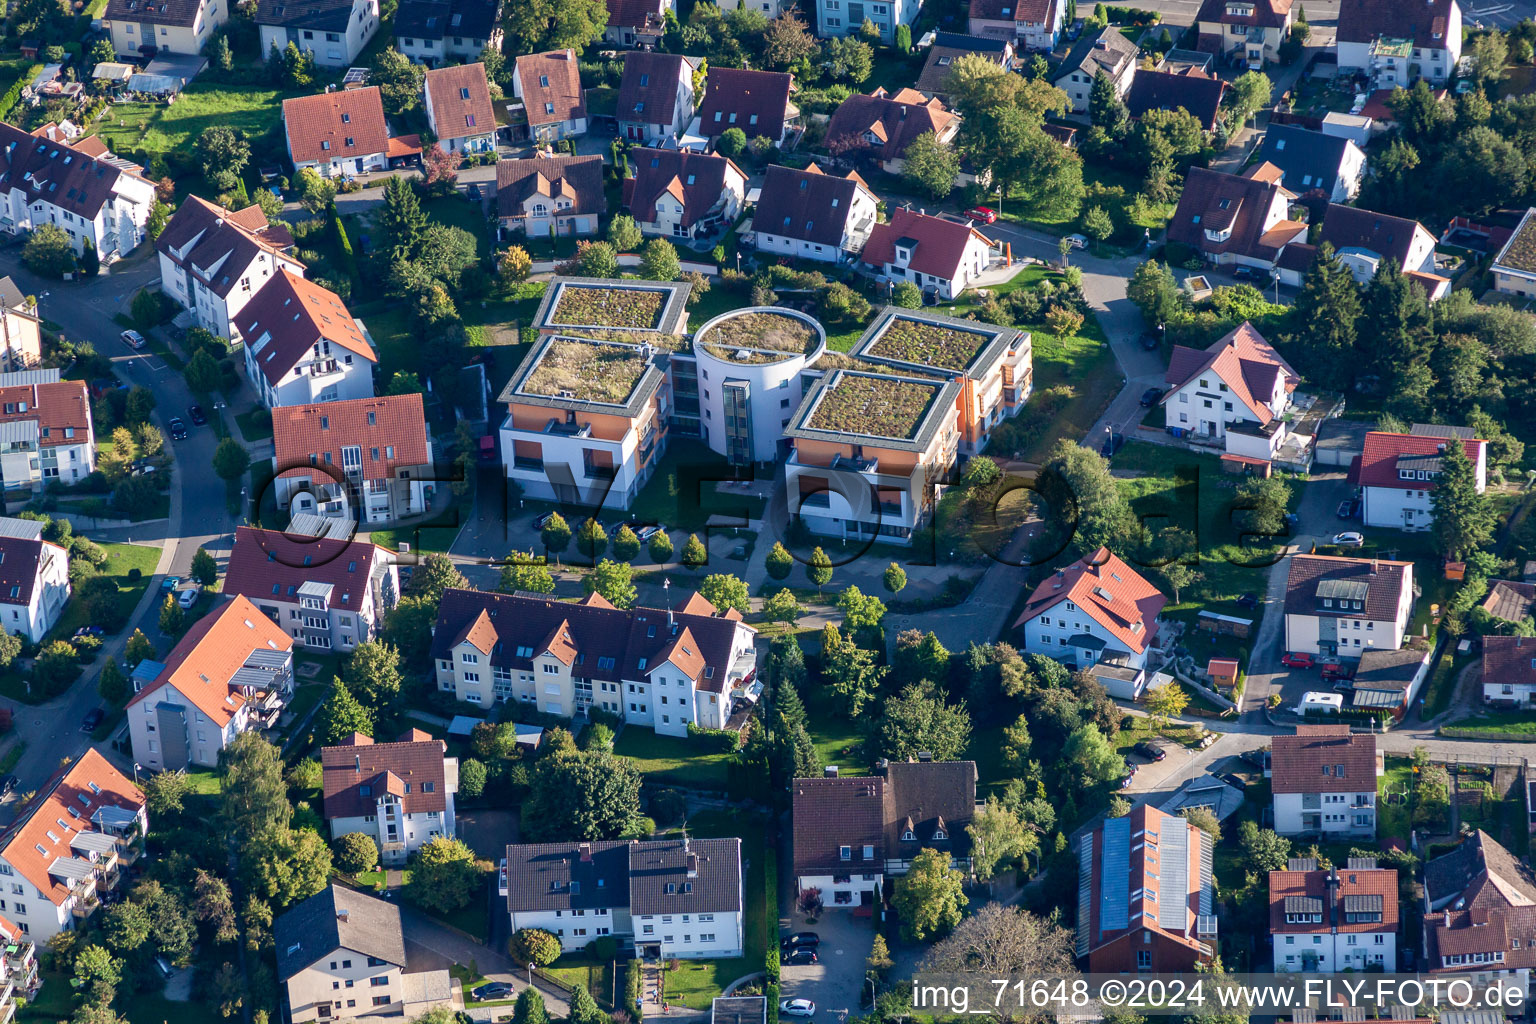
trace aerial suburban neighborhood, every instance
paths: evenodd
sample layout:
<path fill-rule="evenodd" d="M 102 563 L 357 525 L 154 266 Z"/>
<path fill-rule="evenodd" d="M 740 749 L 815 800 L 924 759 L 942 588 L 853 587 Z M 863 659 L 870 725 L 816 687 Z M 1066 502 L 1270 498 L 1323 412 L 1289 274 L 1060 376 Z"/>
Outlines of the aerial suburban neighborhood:
<path fill-rule="evenodd" d="M 1536 996 L 1536 225 L 1536 0 L 1142 0 L 1142 6 L 1028 0 L 13 0 L 0 30 L 0 1024 L 187 1024 L 394 1020 L 410 1024 L 957 1024 L 972 1013 L 1019 1021 L 1515 1024 Z M 1515 994 L 1481 1006 L 1332 994 L 1244 1012 L 1110 1003 L 1102 981 L 1142 975 L 1234 988 L 1248 978 L 1414 977 Z M 922 979 L 960 977 L 1095 983 L 1092 1005 L 964 1006 Z"/>

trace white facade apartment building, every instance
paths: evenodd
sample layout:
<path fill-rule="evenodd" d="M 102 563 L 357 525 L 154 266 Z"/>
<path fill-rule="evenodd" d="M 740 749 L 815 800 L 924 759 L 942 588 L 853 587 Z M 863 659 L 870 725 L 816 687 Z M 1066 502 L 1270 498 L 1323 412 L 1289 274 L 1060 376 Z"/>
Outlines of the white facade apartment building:
<path fill-rule="evenodd" d="M 508 908 L 512 932 L 527 928 L 545 930 L 559 938 L 564 952 L 576 952 L 605 935 L 631 938 L 640 957 L 654 959 L 739 957 L 743 949 L 743 914 L 740 839 L 678 839 L 630 842 L 612 841 L 507 846 Z"/>
<path fill-rule="evenodd" d="M 142 856 L 147 828 L 146 800 L 142 791 L 92 747 L 59 771 L 0 836 L 0 910 L 27 938 L 41 945 L 58 933 L 78 927 L 101 907 L 101 896 L 118 885 L 124 868 Z"/>
<path fill-rule="evenodd" d="M 159 258 L 162 293 L 171 297 L 193 314 L 197 325 L 234 342 L 241 340 L 234 318 L 279 269 L 302 277 L 306 268 L 285 251 L 292 240 L 285 235 L 269 234 L 266 216 L 256 204 L 236 213 L 191 195 L 180 206 L 155 243 Z"/>
<path fill-rule="evenodd" d="M 373 369 L 378 360 L 371 341 L 337 294 L 281 268 L 235 317 L 235 326 L 245 340 L 244 359 L 246 374 L 267 409 L 373 397 Z"/>
<path fill-rule="evenodd" d="M 455 839 L 455 797 L 458 786 L 458 759 L 446 757 L 446 744 L 422 730 L 411 729 L 394 742 L 377 742 L 357 732 L 341 744 L 322 748 L 324 814 L 334 839 L 353 832 L 369 835 L 378 845 L 383 865 L 402 866 L 423 845 L 437 838 Z"/>
<path fill-rule="evenodd" d="M 1488 443 L 1475 437 L 1471 428 L 1414 423 L 1407 435 L 1375 431 L 1366 434 L 1358 471 L 1352 471 L 1352 481 L 1361 486 L 1363 498 L 1362 518 L 1365 526 L 1399 529 L 1412 532 L 1428 531 L 1433 525 L 1432 492 L 1443 469 L 1444 450 L 1448 444 L 1461 444 L 1472 464 L 1477 492 L 1483 493 L 1487 487 Z"/>
<path fill-rule="evenodd" d="M 1285 646 L 1288 651 L 1356 659 L 1370 649 L 1396 650 L 1402 647 L 1415 598 L 1412 562 L 1296 554 L 1291 559 L 1285 601 Z"/>
<path fill-rule="evenodd" d="M 855 172 L 845 177 L 832 176 L 814 168 L 799 171 L 773 164 L 767 170 L 753 223 L 758 251 L 826 262 L 836 262 L 863 249 L 877 221 L 877 200 Z"/>
<path fill-rule="evenodd" d="M 90 156 L 69 144 L 26 133 L 10 124 L 0 125 L 0 229 L 19 236 L 48 223 L 63 230 L 78 254 L 90 241 L 103 263 L 109 263 L 134 249 L 142 240 L 155 198 L 154 185 L 139 174 L 141 169 L 109 156 Z"/>
<path fill-rule="evenodd" d="M 1365 72 L 1375 89 L 1410 88 L 1420 77 L 1439 88 L 1455 72 L 1463 50 L 1462 13 L 1458 0 L 1416 0 L 1401 5 L 1381 0 L 1343 0 L 1339 11 L 1336 50 L 1340 72 Z"/>
<path fill-rule="evenodd" d="M 1321 870 L 1316 859 L 1302 858 L 1290 860 L 1286 869 L 1269 871 L 1270 932 L 1276 973 L 1300 972 L 1391 971 L 1397 966 L 1396 937 L 1399 919 L 1397 870 L 1377 868 L 1374 858 L 1350 858 L 1343 865 Z"/>
<path fill-rule="evenodd" d="M 460 700 L 487 708 L 498 702 L 514 700 L 544 713 L 571 719 L 592 706 L 623 716 L 626 723 L 676 737 L 687 737 L 689 725 L 722 730 L 730 719 L 735 691 L 748 685 L 755 672 L 755 631 L 732 609 L 722 614 L 697 593 L 671 611 L 651 608 L 617 609 L 594 593 L 578 604 L 453 589 L 444 592 L 433 634 L 432 654 L 438 688 Z"/>
<path fill-rule="evenodd" d="M 1491 267 L 1495 291 L 1525 297 L 1536 297 L 1536 208 L 1529 208 L 1522 217 L 1514 232 L 1496 256 Z"/>
<path fill-rule="evenodd" d="M 1168 599 L 1147 580 L 1104 547 L 1050 576 L 1031 594 L 1014 626 L 1023 631 L 1023 650 L 1086 668 L 1099 664 L 1116 664 L 1139 673 L 1147 667 L 1148 651 L 1153 647 L 1158 633 L 1159 615 Z"/>
<path fill-rule="evenodd" d="M 95 469 L 94 431 L 87 385 L 82 381 L 61 381 L 59 369 L 39 369 L 0 374 L 0 481 L 7 492 L 28 491 L 37 492 L 50 483 L 71 484 L 80 482 Z"/>
<path fill-rule="evenodd" d="M 228 19 L 231 5 L 223 0 L 125 0 L 112 0 L 102 13 L 101 28 L 108 32 L 116 54 L 144 57 L 151 53 L 199 54 L 215 33 Z"/>
<path fill-rule="evenodd" d="M 316 65 L 333 68 L 346 68 L 354 63 L 380 26 L 380 8 L 378 0 L 312 0 L 298 4 L 291 0 L 259 0 L 254 20 L 258 28 L 261 52 L 265 57 L 274 47 L 281 52 L 291 43 L 313 55 Z"/>
<path fill-rule="evenodd" d="M 1302 725 L 1294 735 L 1280 735 L 1273 737 L 1270 770 L 1275 832 L 1283 836 L 1321 836 L 1328 840 L 1375 839 L 1377 824 L 1377 779 L 1383 772 L 1382 760 L 1377 753 L 1374 734 L 1353 734 L 1348 725 Z"/>
<path fill-rule="evenodd" d="M 9 276 L 0 277 L 0 372 L 14 372 L 36 366 L 41 360 L 41 323 L 35 296 L 26 296 Z"/>
<path fill-rule="evenodd" d="M 502 44 L 501 5 L 497 0 L 405 0 L 398 6 L 393 23 L 396 49 L 413 61 L 434 66 L 443 60 L 467 62 L 478 60 L 483 50 L 490 48 L 499 52 Z"/>
<path fill-rule="evenodd" d="M 881 41 L 888 46 L 894 43 L 897 25 L 911 25 L 921 7 L 920 0 L 817 0 L 817 34 L 823 38 L 834 38 L 858 33 L 866 19 L 878 30 Z"/>
<path fill-rule="evenodd" d="M 221 750 L 241 732 L 273 726 L 292 692 L 292 638 L 264 615 L 246 598 L 238 595 L 196 622 L 166 658 L 155 678 L 129 700 L 127 711 L 134 760 L 150 770 L 176 770 L 192 766 L 215 767 Z"/>
<path fill-rule="evenodd" d="M 35 521 L 0 517 L 0 630 L 22 636 L 32 643 L 39 644 L 57 622 L 71 595 L 68 552 L 64 547 L 42 540 L 42 524 Z"/>
<path fill-rule="evenodd" d="M 396 553 L 368 542 L 326 538 L 302 539 L 294 535 L 292 526 L 283 531 L 241 526 L 236 529 L 235 540 L 226 568 L 223 594 L 245 596 L 265 615 L 291 635 L 295 643 L 310 650 L 347 652 L 377 636 L 386 613 L 397 604 L 401 594 Z"/>

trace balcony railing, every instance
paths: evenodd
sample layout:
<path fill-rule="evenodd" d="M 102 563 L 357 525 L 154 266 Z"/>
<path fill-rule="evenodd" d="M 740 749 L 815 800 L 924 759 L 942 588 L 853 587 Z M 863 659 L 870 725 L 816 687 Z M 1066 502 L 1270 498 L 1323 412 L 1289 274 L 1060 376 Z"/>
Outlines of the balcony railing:
<path fill-rule="evenodd" d="M 309 375 L 314 378 L 319 378 L 342 373 L 342 366 L 337 360 L 332 359 L 319 361 L 310 364 Z"/>
<path fill-rule="evenodd" d="M 100 906 L 100 900 L 94 895 L 76 899 L 70 909 L 74 917 L 82 920 L 90 917 Z"/>

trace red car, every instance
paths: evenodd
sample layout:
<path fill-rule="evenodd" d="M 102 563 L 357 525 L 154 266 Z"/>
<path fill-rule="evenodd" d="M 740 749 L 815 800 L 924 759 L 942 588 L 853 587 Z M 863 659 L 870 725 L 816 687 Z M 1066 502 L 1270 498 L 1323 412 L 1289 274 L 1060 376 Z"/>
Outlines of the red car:
<path fill-rule="evenodd" d="M 965 215 L 973 220 L 989 225 L 995 223 L 997 219 L 997 215 L 995 211 L 986 207 L 979 206 L 966 211 Z"/>
<path fill-rule="evenodd" d="M 1323 666 L 1321 670 L 1321 678 L 1325 680 L 1346 680 L 1353 678 L 1353 671 L 1347 666 L 1340 663 L 1331 663 Z"/>
<path fill-rule="evenodd" d="M 1312 654 L 1291 652 L 1284 655 L 1281 659 L 1282 664 L 1290 668 L 1305 669 L 1310 669 L 1314 667 L 1314 660 Z"/>

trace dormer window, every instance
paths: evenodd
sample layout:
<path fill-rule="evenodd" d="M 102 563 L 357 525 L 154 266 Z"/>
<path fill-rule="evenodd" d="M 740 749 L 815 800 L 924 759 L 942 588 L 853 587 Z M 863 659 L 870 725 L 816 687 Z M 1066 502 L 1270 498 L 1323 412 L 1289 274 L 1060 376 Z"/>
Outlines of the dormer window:
<path fill-rule="evenodd" d="M 915 841 L 916 839 L 915 833 L 910 829 L 906 829 L 902 834 L 902 841 Z"/>
<path fill-rule="evenodd" d="M 933 838 L 936 841 L 944 840 L 948 837 L 942 828 L 937 828 L 934 833 Z"/>

